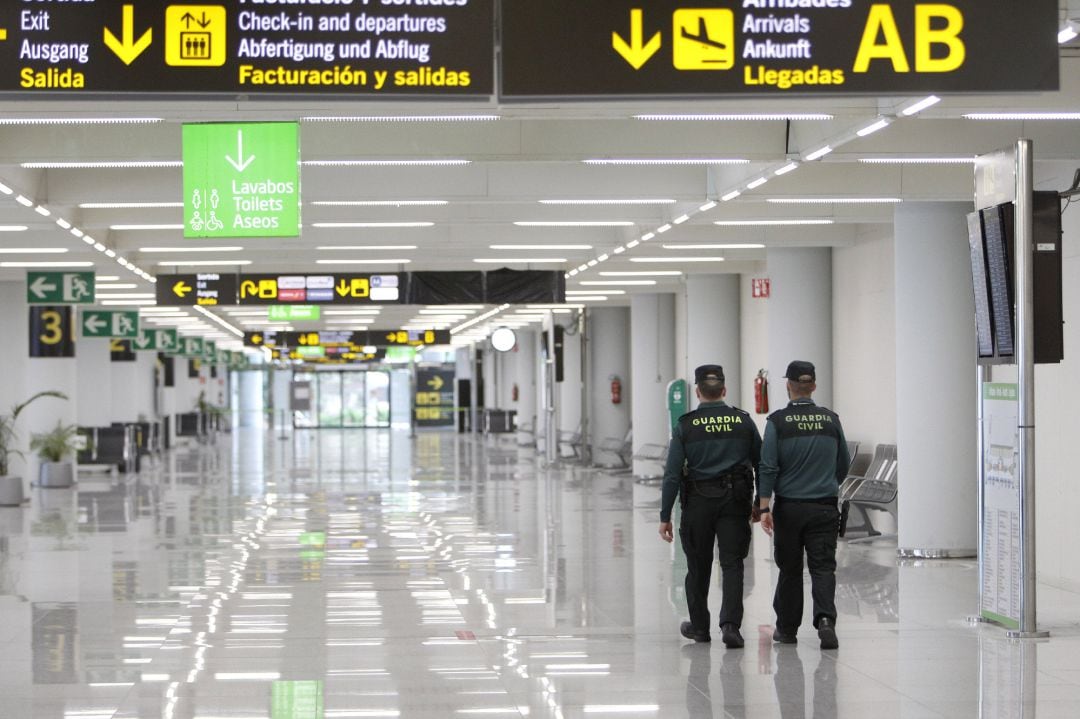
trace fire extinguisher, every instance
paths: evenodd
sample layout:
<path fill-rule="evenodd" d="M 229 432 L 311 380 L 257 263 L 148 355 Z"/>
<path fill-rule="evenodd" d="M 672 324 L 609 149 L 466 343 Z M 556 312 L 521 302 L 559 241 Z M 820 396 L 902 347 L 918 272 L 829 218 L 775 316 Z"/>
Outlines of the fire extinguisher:
<path fill-rule="evenodd" d="M 514 383 L 512 387 L 512 402 L 518 402 L 519 398 L 519 388 L 517 383 Z"/>
<path fill-rule="evenodd" d="M 768 389 L 768 371 L 760 368 L 754 381 L 754 391 L 755 411 L 759 414 L 766 414 L 769 412 Z"/>
<path fill-rule="evenodd" d="M 621 379 L 617 376 L 613 376 L 611 383 L 611 400 L 612 404 L 621 404 Z"/>

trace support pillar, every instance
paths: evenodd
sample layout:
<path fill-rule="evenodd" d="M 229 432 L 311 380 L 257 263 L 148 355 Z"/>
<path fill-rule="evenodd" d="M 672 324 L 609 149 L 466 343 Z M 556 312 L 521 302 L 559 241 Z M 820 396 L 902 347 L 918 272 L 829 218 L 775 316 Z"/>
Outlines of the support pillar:
<path fill-rule="evenodd" d="M 898 471 L 898 551 L 903 555 L 940 557 L 975 556 L 977 527 L 976 376 L 974 311 L 966 219 L 972 203 L 906 203 L 895 210 L 896 286 L 896 371 Z"/>
<path fill-rule="evenodd" d="M 740 343 L 740 275 L 725 275 L 689 275 L 686 281 L 686 299 L 687 365 L 684 375 L 692 385 L 694 368 L 703 364 L 719 364 L 724 368 L 727 391 L 727 403 L 742 408 L 740 387 L 742 382 Z M 696 407 L 696 400 L 692 400 L 692 405 Z"/>
<path fill-rule="evenodd" d="M 618 466 L 619 462 L 617 457 L 599 450 L 599 445 L 607 438 L 623 438 L 630 426 L 632 401 L 631 378 L 630 309 L 623 307 L 604 307 L 589 310 L 590 345 L 592 375 L 589 417 L 594 448 L 592 453 L 596 464 Z M 619 405 L 612 402 L 611 384 L 616 377 L 621 385 L 621 396 Z"/>
<path fill-rule="evenodd" d="M 113 416 L 112 364 L 129 369 L 134 363 L 112 363 L 110 349 L 111 340 L 104 338 L 83 338 L 78 341 L 76 362 L 79 397 L 77 416 L 77 422 L 79 426 L 96 427 L 109 426 Z M 127 394 L 129 384 L 133 384 L 133 379 L 129 376 L 119 385 L 121 394 Z"/>
<path fill-rule="evenodd" d="M 833 379 L 832 362 L 832 280 L 830 248 L 781 248 L 769 250 L 767 255 L 768 275 L 771 281 L 771 294 L 768 312 L 768 367 L 772 388 L 771 405 L 775 408 L 785 407 L 787 400 L 783 375 L 789 362 L 799 360 L 811 361 L 816 367 L 817 389 L 813 397 L 817 403 L 831 408 Z"/>
<path fill-rule="evenodd" d="M 674 330 L 675 302 L 672 294 L 642 294 L 631 297 L 631 345 L 634 349 L 631 385 L 631 391 L 635 401 L 632 408 L 633 444 L 635 455 L 644 444 L 668 444 L 672 432 L 666 414 L 666 386 L 675 376 Z M 633 460 L 633 473 L 637 476 L 656 476 L 662 472 L 662 467 L 651 461 Z"/>

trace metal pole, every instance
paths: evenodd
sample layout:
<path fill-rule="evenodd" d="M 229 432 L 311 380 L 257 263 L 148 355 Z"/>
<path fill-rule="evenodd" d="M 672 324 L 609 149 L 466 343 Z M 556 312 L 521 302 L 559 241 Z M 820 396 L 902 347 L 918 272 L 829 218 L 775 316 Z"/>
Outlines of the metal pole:
<path fill-rule="evenodd" d="M 479 392 L 479 383 L 477 353 L 476 345 L 471 345 L 469 350 L 470 354 L 470 373 L 471 377 L 470 386 L 470 394 L 469 423 L 470 433 L 475 436 L 477 433 L 478 416 L 477 407 Z"/>
<path fill-rule="evenodd" d="M 582 309 L 579 318 L 581 382 L 581 459 L 583 465 L 588 466 L 592 465 L 592 434 L 589 409 L 590 409 L 591 365 L 588 330 L 589 329 L 588 314 L 587 309 Z"/>
<path fill-rule="evenodd" d="M 975 614 L 969 617 L 968 621 L 974 623 L 986 622 L 982 614 L 984 601 L 983 588 L 984 568 L 985 520 L 985 506 L 984 483 L 985 479 L 984 410 L 983 388 L 984 383 L 991 380 L 991 369 L 980 363 L 976 366 L 977 401 L 976 405 L 977 445 L 977 505 L 978 509 L 977 526 L 978 593 L 977 608 Z"/>
<path fill-rule="evenodd" d="M 1048 632 L 1038 632 L 1036 617 L 1035 493 L 1035 435 L 1033 262 L 1033 147 L 1031 141 L 1020 139 L 1016 149 L 1015 249 L 1016 360 L 1018 371 L 1018 463 L 1020 470 L 1020 574 L 1020 629 L 1006 634 L 1014 638 L 1033 638 L 1049 636 Z"/>
<path fill-rule="evenodd" d="M 417 434 L 416 410 L 417 382 L 416 356 L 414 352 L 410 358 L 410 395 L 409 399 L 410 411 L 410 438 L 415 438 Z M 365 381 L 365 389 L 366 387 L 366 379 Z"/>
<path fill-rule="evenodd" d="M 547 324 L 546 330 L 548 334 L 548 354 L 545 360 L 546 367 L 545 380 L 546 409 L 545 446 L 545 457 L 548 465 L 554 465 L 559 456 L 559 449 L 557 431 L 557 422 L 555 400 L 556 389 L 555 376 L 556 369 L 555 352 L 555 322 L 553 313 L 549 311 L 546 318 Z"/>

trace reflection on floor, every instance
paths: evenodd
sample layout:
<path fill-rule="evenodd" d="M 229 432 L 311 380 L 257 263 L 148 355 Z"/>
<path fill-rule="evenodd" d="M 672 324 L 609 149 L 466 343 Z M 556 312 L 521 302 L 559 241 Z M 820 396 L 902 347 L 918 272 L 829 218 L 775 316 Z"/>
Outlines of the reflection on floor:
<path fill-rule="evenodd" d="M 378 430 L 300 432 L 286 440 L 250 431 L 174 452 L 135 478 L 84 477 L 76 490 L 35 490 L 29 507 L 0 509 L 0 717 L 23 719 L 434 717 L 852 717 L 1075 717 L 1080 703 L 1080 596 L 1040 586 L 1041 623 L 1055 634 L 1047 643 L 1010 643 L 997 628 L 968 625 L 976 597 L 976 566 L 970 562 L 897 563 L 889 544 L 841 547 L 838 581 L 840 651 L 822 653 L 805 625 L 798 646 L 775 647 L 770 640 L 774 575 L 767 538 L 757 529 L 747 574 L 746 649 L 687 644 L 676 631 L 684 617 L 682 552 L 657 538 L 659 490 L 618 475 L 567 465 L 545 470 L 534 453 L 502 440 Z"/>

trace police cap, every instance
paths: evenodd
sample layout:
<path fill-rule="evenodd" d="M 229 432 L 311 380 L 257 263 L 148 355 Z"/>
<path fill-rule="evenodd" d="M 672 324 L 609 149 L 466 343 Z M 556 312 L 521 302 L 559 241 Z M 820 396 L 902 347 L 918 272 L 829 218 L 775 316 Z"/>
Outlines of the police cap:
<path fill-rule="evenodd" d="M 789 380 L 803 383 L 816 382 L 816 370 L 812 363 L 805 361 L 792 361 L 788 366 L 786 371 L 784 377 Z"/>
<path fill-rule="evenodd" d="M 701 384 L 705 382 L 716 383 L 723 383 L 725 379 L 723 369 L 720 365 L 710 364 L 700 366 L 695 369 L 695 384 Z"/>

